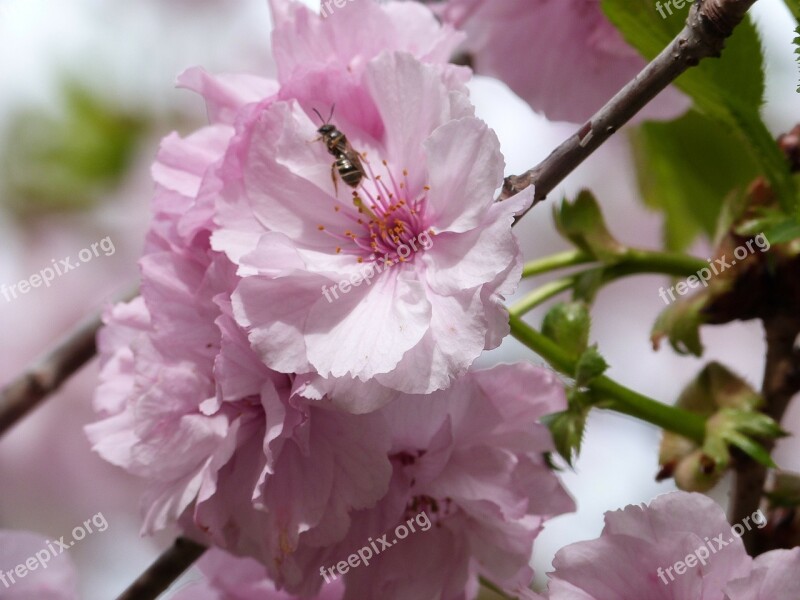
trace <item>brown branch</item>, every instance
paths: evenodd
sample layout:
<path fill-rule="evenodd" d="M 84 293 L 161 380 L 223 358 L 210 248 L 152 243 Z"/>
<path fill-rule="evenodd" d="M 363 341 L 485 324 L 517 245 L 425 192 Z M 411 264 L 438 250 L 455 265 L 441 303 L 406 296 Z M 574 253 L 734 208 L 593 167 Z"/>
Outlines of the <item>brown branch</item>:
<path fill-rule="evenodd" d="M 68 333 L 48 352 L 38 360 L 23 373 L 0 390 L 0 437 L 50 395 L 56 391 L 72 376 L 96 355 L 96 335 L 102 325 L 101 312 L 86 319 Z M 122 297 L 119 301 L 127 301 L 138 295 L 138 291 L 134 291 Z"/>
<path fill-rule="evenodd" d="M 763 318 L 767 348 L 767 353 L 762 392 L 765 401 L 764 412 L 780 423 L 792 398 L 800 389 L 800 354 L 794 347 L 795 341 L 800 333 L 800 317 L 796 313 L 796 308 L 786 307 L 789 312 L 767 316 Z M 737 464 L 734 488 L 732 494 L 731 523 L 739 523 L 757 511 L 761 505 L 767 476 L 767 468 L 749 457 L 741 456 Z M 755 555 L 773 548 L 774 541 L 765 537 L 761 531 L 755 529 L 746 531 L 743 536 L 743 541 L 749 553 Z M 770 442 L 764 442 L 765 449 L 771 450 L 774 444 Z"/>
<path fill-rule="evenodd" d="M 552 152 L 543 162 L 521 175 L 513 175 L 506 178 L 499 200 L 508 198 L 532 185 L 536 187 L 534 205 L 543 200 L 558 184 L 635 115 L 682 74 L 705 58 L 718 57 L 724 48 L 725 42 L 756 0 L 700 0 L 692 8 L 684 28 L 672 42 L 630 82 L 573 135 Z"/>
<path fill-rule="evenodd" d="M 205 552 L 206 548 L 199 544 L 186 538 L 177 538 L 174 544 L 157 558 L 117 599 L 118 600 L 154 600 L 165 591 Z"/>
<path fill-rule="evenodd" d="M 96 353 L 95 336 L 101 325 L 100 315 L 95 315 L 80 324 L 63 338 L 53 349 L 40 359 L 24 373 L 0 390 L 0 437 L 17 422 L 42 402 L 46 397 L 54 392 L 71 376 L 90 360 Z"/>

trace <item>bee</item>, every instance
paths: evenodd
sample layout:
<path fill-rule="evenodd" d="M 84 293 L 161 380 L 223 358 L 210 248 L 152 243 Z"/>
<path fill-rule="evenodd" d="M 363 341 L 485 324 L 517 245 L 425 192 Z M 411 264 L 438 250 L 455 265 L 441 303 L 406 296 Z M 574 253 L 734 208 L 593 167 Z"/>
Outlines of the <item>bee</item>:
<path fill-rule="evenodd" d="M 357 187 L 366 175 L 359 154 L 352 147 L 343 133 L 334 125 L 330 122 L 333 116 L 334 106 L 328 119 L 324 120 L 319 111 L 313 109 L 322 123 L 318 130 L 321 139 L 325 144 L 329 153 L 335 158 L 331 170 L 331 175 L 335 190 L 338 196 L 337 173 L 344 183 L 353 188 Z"/>

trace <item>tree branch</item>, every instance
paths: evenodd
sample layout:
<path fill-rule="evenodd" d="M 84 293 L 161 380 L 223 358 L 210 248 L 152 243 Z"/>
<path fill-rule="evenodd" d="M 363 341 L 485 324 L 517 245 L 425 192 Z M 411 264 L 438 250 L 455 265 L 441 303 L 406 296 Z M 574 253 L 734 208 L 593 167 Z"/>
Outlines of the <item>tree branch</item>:
<path fill-rule="evenodd" d="M 684 29 L 672 42 L 630 82 L 619 92 L 576 133 L 554 150 L 543 162 L 521 175 L 513 175 L 506 178 L 499 200 L 508 198 L 532 185 L 536 187 L 534 205 L 543 200 L 558 184 L 635 115 L 682 74 L 705 58 L 718 57 L 722 52 L 725 42 L 756 0 L 700 0 L 692 7 Z"/>
<path fill-rule="evenodd" d="M 205 552 L 206 548 L 199 544 L 186 538 L 181 537 L 176 540 L 174 544 L 157 558 L 155 562 L 148 567 L 116 600 L 156 600 L 160 594 L 166 590 Z"/>
<path fill-rule="evenodd" d="M 56 391 L 64 382 L 90 360 L 96 353 L 95 337 L 101 325 L 101 318 L 99 314 L 84 321 L 64 337 L 53 349 L 40 359 L 24 373 L 0 390 L 0 437 L 49 395 Z"/>
<path fill-rule="evenodd" d="M 800 389 L 800 353 L 794 347 L 795 340 L 800 333 L 800 317 L 792 309 L 787 313 L 768 316 L 763 319 L 767 348 L 766 362 L 762 388 L 762 394 L 765 401 L 764 412 L 776 421 L 780 422 L 792 398 Z M 767 468 L 749 457 L 741 456 L 737 464 L 731 511 L 731 523 L 740 523 L 759 509 L 763 494 L 767 476 Z M 760 539 L 759 530 L 744 532 L 743 539 L 746 548 L 752 556 L 772 548 L 772 540 Z M 775 444 L 771 441 L 765 441 L 764 446 L 769 452 Z"/>
<path fill-rule="evenodd" d="M 56 391 L 73 375 L 92 359 L 96 353 L 96 336 L 102 325 L 102 313 L 98 312 L 80 323 L 57 343 L 54 348 L 39 359 L 22 374 L 0 389 L 0 437 L 50 395 Z M 129 301 L 138 295 L 138 288 L 116 300 L 122 302 Z"/>

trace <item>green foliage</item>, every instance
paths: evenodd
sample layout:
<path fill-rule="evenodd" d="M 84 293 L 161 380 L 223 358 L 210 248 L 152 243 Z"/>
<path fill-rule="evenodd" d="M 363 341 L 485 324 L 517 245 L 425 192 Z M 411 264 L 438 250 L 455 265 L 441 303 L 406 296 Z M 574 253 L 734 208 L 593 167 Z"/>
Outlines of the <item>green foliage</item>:
<path fill-rule="evenodd" d="M 798 56 L 797 61 L 800 65 L 800 25 L 794 32 L 799 36 L 794 39 L 795 49 L 795 53 Z M 797 92 L 800 93 L 800 82 L 798 85 Z"/>
<path fill-rule="evenodd" d="M 579 388 L 583 388 L 587 386 L 596 378 L 602 376 L 609 366 L 598 350 L 597 345 L 593 345 L 585 350 L 579 359 L 576 366 L 575 377 L 576 384 Z"/>
<path fill-rule="evenodd" d="M 675 351 L 680 354 L 692 354 L 696 356 L 701 356 L 703 352 L 703 346 L 700 337 L 699 327 L 704 322 L 702 312 L 709 300 L 708 296 L 702 294 L 697 296 L 676 302 L 665 309 L 658 317 L 651 332 L 651 337 L 654 347 L 658 347 L 662 339 L 666 337 Z"/>
<path fill-rule="evenodd" d="M 591 320 L 588 308 L 583 302 L 561 302 L 554 305 L 544 317 L 542 325 L 542 333 L 556 343 L 573 357 L 578 357 L 587 349 Z"/>
<path fill-rule="evenodd" d="M 758 167 L 751 154 L 742 151 L 737 137 L 717 121 L 710 119 L 695 110 L 672 123 L 650 122 L 635 130 L 631 134 L 640 188 L 646 204 L 665 213 L 664 242 L 668 249 L 678 251 L 686 249 L 700 233 L 713 239 L 724 200 L 730 193 L 742 193 L 758 173 Z"/>
<path fill-rule="evenodd" d="M 734 446 L 755 460 L 767 467 L 773 468 L 777 466 L 766 449 L 752 438 L 773 439 L 787 435 L 772 418 L 762 413 L 752 411 L 729 408 L 724 408 L 708 420 L 707 427 L 707 434 L 703 449 L 706 455 L 713 459 L 720 468 L 726 468 L 730 461 L 729 447 Z"/>
<path fill-rule="evenodd" d="M 598 260 L 605 262 L 613 262 L 625 252 L 626 248 L 611 235 L 606 225 L 600 208 L 593 194 L 583 189 L 572 203 L 565 200 L 559 207 L 554 207 L 554 218 L 557 229 L 565 237 L 574 243 L 577 247 Z"/>
<path fill-rule="evenodd" d="M 553 437 L 556 450 L 569 465 L 573 467 L 573 460 L 579 456 L 587 419 L 592 403 L 586 394 L 573 389 L 568 391 L 568 408 L 564 411 L 546 416 L 542 420 L 549 428 Z"/>
<path fill-rule="evenodd" d="M 792 508 L 800 506 L 800 475 L 795 473 L 783 472 L 779 472 L 775 474 L 775 479 L 771 490 L 767 495 L 771 505 L 774 507 L 785 507 Z"/>
<path fill-rule="evenodd" d="M 144 126 L 141 121 L 122 114 L 76 83 L 64 83 L 62 91 L 63 106 L 58 115 L 52 115 L 41 109 L 23 109 L 12 116 L 12 124 L 5 139 L 0 179 L 4 180 L 9 188 L 2 194 L 15 212 L 26 214 L 58 210 L 74 210 L 88 207 L 98 200 L 101 193 L 117 185 L 128 168 Z"/>
<path fill-rule="evenodd" d="M 784 210 L 797 216 L 798 198 L 796 186 L 785 160 L 760 116 L 760 112 L 764 91 L 764 69 L 762 47 L 755 28 L 748 17 L 734 32 L 728 40 L 721 58 L 704 60 L 677 79 L 676 85 L 693 99 L 697 109 L 737 135 L 743 144 L 741 150 L 749 152 L 776 192 Z M 630 44 L 639 50 L 646 59 L 651 60 L 667 46 L 683 27 L 685 13 L 663 19 L 654 8 L 652 0 L 601 0 L 606 14 Z"/>

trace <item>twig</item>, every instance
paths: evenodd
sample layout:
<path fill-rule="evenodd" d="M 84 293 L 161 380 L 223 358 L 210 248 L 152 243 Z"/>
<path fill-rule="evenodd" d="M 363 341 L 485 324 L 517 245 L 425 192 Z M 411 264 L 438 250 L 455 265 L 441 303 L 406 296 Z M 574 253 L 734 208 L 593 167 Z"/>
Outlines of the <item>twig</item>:
<path fill-rule="evenodd" d="M 765 401 L 764 412 L 779 423 L 794 394 L 800 391 L 800 355 L 793 345 L 800 331 L 800 318 L 792 312 L 763 318 L 767 348 L 766 362 L 762 390 L 762 394 Z M 757 511 L 761 502 L 767 475 L 767 468 L 749 457 L 742 456 L 737 468 L 731 508 L 731 523 L 739 523 Z M 770 540 L 759 539 L 758 530 L 744 532 L 743 541 L 749 553 L 755 555 L 770 548 Z M 765 440 L 764 445 L 767 450 L 771 450 L 773 443 Z"/>
<path fill-rule="evenodd" d="M 102 314 L 98 312 L 80 323 L 57 343 L 54 348 L 39 359 L 22 374 L 0 390 L 0 438 L 4 435 L 11 427 L 35 408 L 46 398 L 57 390 L 73 375 L 96 355 L 96 335 L 102 325 Z M 127 301 L 138 295 L 138 290 L 134 289 L 120 298 L 119 301 Z"/>
<path fill-rule="evenodd" d="M 95 315 L 80 324 L 63 338 L 54 348 L 39 360 L 24 373 L 0 390 L 0 437 L 49 395 L 56 391 L 69 377 L 75 373 L 96 354 L 95 336 L 102 323 L 99 315 Z"/>
<path fill-rule="evenodd" d="M 173 545 L 163 553 L 135 580 L 116 600 L 155 600 L 160 594 L 166 590 L 206 551 L 205 547 L 186 538 L 177 538 Z"/>
<path fill-rule="evenodd" d="M 552 152 L 543 162 L 523 174 L 507 176 L 499 200 L 507 199 L 530 186 L 535 186 L 535 204 L 545 199 L 552 190 L 610 137 L 683 73 L 706 58 L 719 56 L 723 50 L 725 42 L 756 0 L 700 0 L 691 10 L 684 29 L 667 47 L 585 124 L 573 135 Z"/>

